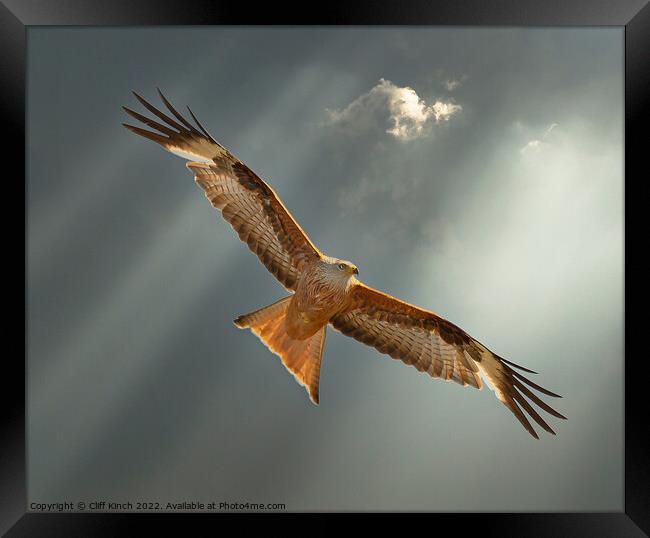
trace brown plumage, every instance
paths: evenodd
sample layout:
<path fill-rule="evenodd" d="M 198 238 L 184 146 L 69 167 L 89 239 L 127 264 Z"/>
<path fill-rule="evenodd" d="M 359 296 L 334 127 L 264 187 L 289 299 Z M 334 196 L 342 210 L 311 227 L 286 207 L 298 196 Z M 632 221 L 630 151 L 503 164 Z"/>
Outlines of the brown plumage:
<path fill-rule="evenodd" d="M 215 140 L 188 109 L 196 127 L 180 115 L 159 91 L 161 99 L 173 118 L 159 110 L 135 94 L 140 103 L 164 124 L 124 107 L 125 112 L 157 132 L 126 124 L 128 129 L 159 144 L 169 151 L 187 159 L 187 166 L 211 203 L 267 268 L 291 294 L 268 306 L 235 319 L 236 326 L 250 329 L 269 349 L 280 357 L 284 365 L 305 388 L 314 403 L 319 403 L 319 377 L 327 325 L 433 377 L 481 389 L 483 377 L 499 399 L 515 416 L 533 437 L 538 438 L 525 413 L 549 433 L 555 433 L 529 402 L 558 418 L 565 418 L 538 397 L 528 387 L 552 397 L 559 396 L 533 383 L 517 371 L 534 372 L 499 357 L 457 326 L 434 313 L 409 304 L 365 285 L 356 279 L 358 269 L 349 262 L 326 256 L 315 247 L 270 187 L 241 161 Z"/>

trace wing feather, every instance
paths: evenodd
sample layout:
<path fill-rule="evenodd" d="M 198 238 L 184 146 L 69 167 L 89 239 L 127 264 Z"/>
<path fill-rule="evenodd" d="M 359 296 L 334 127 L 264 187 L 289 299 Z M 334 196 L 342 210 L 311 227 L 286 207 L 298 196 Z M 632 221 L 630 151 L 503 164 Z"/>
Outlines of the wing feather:
<path fill-rule="evenodd" d="M 304 269 L 305 264 L 317 258 L 320 254 L 268 185 L 256 176 L 240 162 L 232 162 L 228 156 L 214 158 L 214 164 L 189 162 L 186 166 L 193 171 L 197 183 L 204 191 L 205 195 L 215 208 L 220 209 L 223 217 L 234 229 L 242 241 L 246 243 L 270 272 L 289 290 L 294 290 L 298 277 Z"/>
<path fill-rule="evenodd" d="M 149 131 L 132 125 L 123 124 L 130 130 L 161 145 L 169 151 L 190 160 L 186 165 L 194 174 L 195 180 L 213 206 L 221 211 L 223 217 L 256 255 L 267 269 L 289 290 L 294 290 L 299 276 L 306 264 L 319 258 L 321 254 L 282 203 L 270 186 L 214 139 L 188 108 L 190 115 L 197 125 L 198 129 L 182 116 L 158 90 L 164 105 L 177 120 L 172 119 L 134 92 L 137 99 L 146 109 L 167 125 L 162 124 L 126 107 L 122 107 L 132 117 L 158 132 Z"/>
<path fill-rule="evenodd" d="M 481 373 L 499 399 L 515 416 L 528 432 L 534 437 L 539 438 L 524 412 L 549 433 L 556 433 L 523 396 L 556 418 L 565 418 L 528 389 L 523 382 L 549 396 L 559 396 L 533 383 L 511 367 L 534 373 L 530 370 L 500 358 L 457 326 L 434 313 L 412 305 L 359 283 L 350 291 L 350 300 L 344 309 L 329 321 L 335 329 L 395 358 L 415 367 L 418 371 L 428 373 L 431 377 L 451 380 L 462 385 L 482 389 Z"/>

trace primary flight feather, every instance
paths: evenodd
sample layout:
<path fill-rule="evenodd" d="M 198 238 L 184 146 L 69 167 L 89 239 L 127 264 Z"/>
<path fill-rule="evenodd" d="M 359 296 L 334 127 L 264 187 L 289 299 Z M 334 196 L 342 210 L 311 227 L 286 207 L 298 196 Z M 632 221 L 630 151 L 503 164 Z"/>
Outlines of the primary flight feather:
<path fill-rule="evenodd" d="M 127 124 L 122 124 L 135 133 L 156 142 L 169 151 L 187 160 L 187 166 L 211 203 L 231 225 L 241 239 L 288 291 L 290 295 L 264 308 L 239 317 L 234 321 L 237 327 L 250 329 L 269 349 L 280 357 L 285 367 L 307 391 L 311 400 L 318 405 L 320 368 L 327 325 L 434 377 L 481 389 L 483 377 L 499 399 L 533 437 L 539 438 L 527 415 L 549 433 L 555 433 L 530 402 L 557 418 L 566 418 L 538 397 L 530 388 L 552 397 L 559 396 L 534 383 L 517 371 L 534 372 L 497 356 L 457 326 L 434 313 L 409 304 L 365 285 L 356 278 L 358 270 L 351 262 L 327 256 L 316 248 L 270 187 L 241 161 L 215 140 L 188 109 L 195 126 L 176 111 L 159 90 L 160 98 L 171 116 L 159 110 L 134 92 L 136 98 L 159 122 L 123 106 L 127 113 L 154 131 Z"/>

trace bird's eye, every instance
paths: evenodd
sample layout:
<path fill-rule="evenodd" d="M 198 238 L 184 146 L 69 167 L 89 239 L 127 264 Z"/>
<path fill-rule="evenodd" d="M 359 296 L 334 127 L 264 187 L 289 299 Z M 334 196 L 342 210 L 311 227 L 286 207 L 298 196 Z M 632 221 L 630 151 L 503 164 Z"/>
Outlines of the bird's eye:
<path fill-rule="evenodd" d="M 340 270 L 345 270 L 346 266 L 345 264 L 341 263 L 337 265 Z"/>

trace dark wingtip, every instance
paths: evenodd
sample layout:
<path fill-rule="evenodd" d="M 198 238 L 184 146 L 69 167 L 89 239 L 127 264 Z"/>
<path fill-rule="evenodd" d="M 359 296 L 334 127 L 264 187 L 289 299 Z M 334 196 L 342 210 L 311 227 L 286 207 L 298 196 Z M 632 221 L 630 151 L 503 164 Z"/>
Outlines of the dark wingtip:
<path fill-rule="evenodd" d="M 156 89 L 158 93 L 159 96 L 165 105 L 169 107 L 169 101 L 168 101 L 159 87 L 156 87 Z"/>
<path fill-rule="evenodd" d="M 140 103 L 144 106 L 149 109 L 149 108 L 151 105 L 140 95 L 137 92 L 133 91 L 132 92 L 133 94 Z"/>
<path fill-rule="evenodd" d="M 147 108 L 149 108 L 151 105 L 140 95 L 137 92 L 133 91 L 132 92 L 133 94 L 140 103 Z"/>
<path fill-rule="evenodd" d="M 207 130 L 201 123 L 197 118 L 192 111 L 188 105 L 187 108 L 192 118 L 195 122 L 196 124 L 205 136 L 212 142 L 216 144 L 220 147 L 222 147 Z"/>
<path fill-rule="evenodd" d="M 515 392 L 519 391 L 528 398 L 534 403 L 542 409 L 548 413 L 558 418 L 566 418 L 545 402 L 541 398 L 535 394 L 520 381 L 513 377 L 512 378 L 513 388 Z"/>
<path fill-rule="evenodd" d="M 197 124 L 197 126 L 201 127 L 200 126 L 198 122 L 189 105 L 186 105 L 186 107 L 191 116 Z"/>
<path fill-rule="evenodd" d="M 165 105 L 169 108 L 171 105 L 159 87 L 156 87 L 157 92 L 159 96 Z"/>
<path fill-rule="evenodd" d="M 158 87 L 157 89 L 160 97 L 163 103 L 168 110 L 187 128 L 190 132 L 200 136 L 203 136 L 201 132 L 184 118 L 171 104 L 162 93 Z"/>
<path fill-rule="evenodd" d="M 138 113 L 126 106 L 122 106 L 123 111 L 127 113 L 129 115 L 136 119 L 140 119 L 138 117 Z"/>
<path fill-rule="evenodd" d="M 169 142 L 169 138 L 162 136 L 158 134 L 126 123 L 121 124 L 130 131 L 143 137 L 153 141 L 165 147 L 168 142 Z"/>
<path fill-rule="evenodd" d="M 534 374 L 538 374 L 538 372 L 532 370 L 505 359 L 497 356 L 498 359 L 507 364 L 523 371 Z"/>
<path fill-rule="evenodd" d="M 511 370 L 511 374 L 531 387 L 544 394 L 548 396 L 557 398 L 561 398 L 561 396 L 549 390 L 544 388 L 528 379 L 524 376 L 513 370 Z"/>

